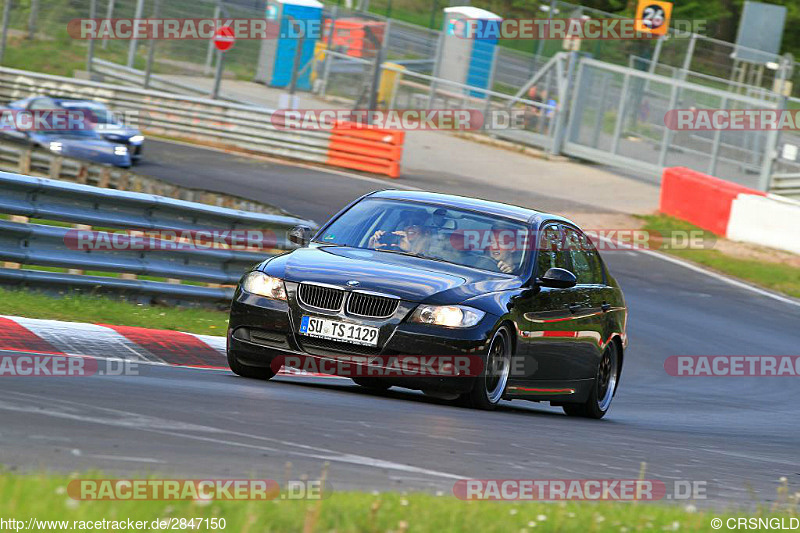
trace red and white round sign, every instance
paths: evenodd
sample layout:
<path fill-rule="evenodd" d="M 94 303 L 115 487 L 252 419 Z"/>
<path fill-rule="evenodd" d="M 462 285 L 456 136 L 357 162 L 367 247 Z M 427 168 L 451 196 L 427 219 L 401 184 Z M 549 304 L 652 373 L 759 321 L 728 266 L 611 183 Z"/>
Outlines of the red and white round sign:
<path fill-rule="evenodd" d="M 235 38 L 233 30 L 228 26 L 222 26 L 215 31 L 213 42 L 217 49 L 224 52 L 230 49 L 235 44 Z"/>

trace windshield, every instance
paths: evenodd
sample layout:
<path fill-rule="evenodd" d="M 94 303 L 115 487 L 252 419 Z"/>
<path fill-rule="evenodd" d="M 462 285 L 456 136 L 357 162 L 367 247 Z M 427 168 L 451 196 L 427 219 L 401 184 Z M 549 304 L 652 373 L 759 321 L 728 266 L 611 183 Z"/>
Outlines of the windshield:
<path fill-rule="evenodd" d="M 486 215 L 470 211 L 405 201 L 368 198 L 355 205 L 329 226 L 315 242 L 411 255 L 496 272 L 519 275 L 527 259 L 526 246 L 519 245 L 528 236 L 528 228 L 524 224 L 500 217 Z"/>
<path fill-rule="evenodd" d="M 85 103 L 67 102 L 61 102 L 61 107 L 66 109 L 78 111 L 84 114 L 87 120 L 95 124 L 102 125 L 120 126 L 122 124 L 120 119 L 112 112 L 106 108 L 99 105 L 89 105 Z"/>

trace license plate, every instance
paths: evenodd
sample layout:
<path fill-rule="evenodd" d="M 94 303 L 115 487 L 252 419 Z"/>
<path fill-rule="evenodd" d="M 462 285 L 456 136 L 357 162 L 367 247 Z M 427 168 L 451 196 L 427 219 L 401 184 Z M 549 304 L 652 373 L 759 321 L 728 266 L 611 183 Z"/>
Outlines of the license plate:
<path fill-rule="evenodd" d="M 302 317 L 299 333 L 309 336 L 369 346 L 377 346 L 379 328 L 370 326 L 366 326 L 314 317 L 308 316 Z"/>

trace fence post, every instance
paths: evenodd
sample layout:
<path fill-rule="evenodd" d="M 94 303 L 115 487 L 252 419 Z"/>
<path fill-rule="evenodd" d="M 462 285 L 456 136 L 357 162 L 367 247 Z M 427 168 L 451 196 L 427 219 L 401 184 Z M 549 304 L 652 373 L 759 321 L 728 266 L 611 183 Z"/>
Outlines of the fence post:
<path fill-rule="evenodd" d="M 134 67 L 134 63 L 138 41 L 136 37 L 138 36 L 134 25 L 134 30 L 133 37 L 130 42 L 129 47 L 127 61 L 126 65 L 130 68 Z M 141 19 L 143 15 L 144 4 L 144 0 L 137 0 L 134 17 L 136 19 Z"/>
<path fill-rule="evenodd" d="M 719 153 L 721 142 L 721 136 L 722 130 L 718 127 L 714 133 L 711 155 L 707 172 L 711 176 L 715 175 L 717 167 Z M 727 108 L 728 100 L 727 96 L 722 98 L 720 108 L 724 110 Z"/>
<path fill-rule="evenodd" d="M 4 3 L 2 19 L 2 32 L 0 36 L 0 65 L 3 62 L 6 45 L 9 22 L 9 18 L 12 0 L 5 0 Z"/>
<path fill-rule="evenodd" d="M 432 71 L 432 78 L 430 86 L 430 90 L 428 104 L 428 109 L 433 109 L 436 91 L 436 81 L 438 78 L 440 71 L 440 64 L 445 35 L 445 29 L 439 32 L 434 60 L 434 63 Z"/>
<path fill-rule="evenodd" d="M 156 43 L 155 39 L 151 38 L 149 41 L 148 52 L 145 74 L 143 85 L 145 89 L 149 88 L 152 72 Z M 160 15 L 161 0 L 155 0 L 155 4 L 153 18 L 158 19 Z"/>
<path fill-rule="evenodd" d="M 87 52 L 86 69 L 89 74 L 91 80 L 92 65 L 94 53 L 94 38 L 90 37 L 88 41 Z M 89 18 L 92 19 L 96 18 L 96 14 L 97 0 L 90 0 L 89 14 Z"/>
<path fill-rule="evenodd" d="M 567 67 L 565 75 L 563 95 L 559 95 L 559 100 L 556 105 L 556 109 L 553 111 L 555 119 L 555 124 L 553 132 L 553 143 L 551 151 L 552 155 L 558 155 L 562 152 L 566 132 L 569 104 L 572 98 L 573 88 L 573 79 L 578 59 L 578 53 L 573 51 L 569 53 Z"/>
<path fill-rule="evenodd" d="M 611 152 L 612 154 L 616 154 L 618 150 L 619 140 L 621 136 L 624 123 L 624 118 L 626 110 L 626 102 L 628 98 L 628 94 L 630 87 L 630 74 L 626 73 L 624 76 L 623 84 L 620 96 L 620 99 L 617 111 L 617 115 L 612 139 Z"/>
<path fill-rule="evenodd" d="M 39 6 L 40 0 L 31 0 L 30 8 L 30 12 L 28 22 L 28 39 L 31 40 L 35 39 L 36 29 L 36 24 L 38 16 Z"/>
<path fill-rule="evenodd" d="M 106 14 L 106 19 L 112 19 L 115 5 L 115 0 L 108 0 L 108 4 Z M 101 44 L 102 49 L 106 50 L 108 43 L 108 38 L 104 37 L 102 41 L 102 46 Z"/>
<path fill-rule="evenodd" d="M 328 33 L 328 40 L 326 49 L 322 80 L 320 85 L 319 94 L 321 96 L 325 96 L 333 58 L 330 52 L 333 50 L 333 44 L 335 33 L 335 25 L 338 13 L 338 6 L 334 5 L 332 8 L 330 20 L 330 27 Z"/>

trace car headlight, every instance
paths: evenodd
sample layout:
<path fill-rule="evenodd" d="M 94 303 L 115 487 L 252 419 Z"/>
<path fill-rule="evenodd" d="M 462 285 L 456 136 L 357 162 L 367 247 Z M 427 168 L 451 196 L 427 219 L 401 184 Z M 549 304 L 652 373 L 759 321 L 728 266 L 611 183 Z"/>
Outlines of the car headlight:
<path fill-rule="evenodd" d="M 114 154 L 116 155 L 123 156 L 128 154 L 128 150 L 126 146 L 115 146 L 114 149 Z"/>
<path fill-rule="evenodd" d="M 456 328 L 464 328 L 476 325 L 484 316 L 484 312 L 470 307 L 462 306 L 441 306 L 421 305 L 411 314 L 410 321 L 412 322 Z"/>
<path fill-rule="evenodd" d="M 245 276 L 241 285 L 243 290 L 250 293 L 278 300 L 286 300 L 286 293 L 283 280 L 275 277 L 269 276 L 261 272 L 251 272 Z"/>
<path fill-rule="evenodd" d="M 129 142 L 135 144 L 137 144 L 143 142 L 145 138 L 143 135 L 135 135 L 131 137 L 130 136 Z"/>
<path fill-rule="evenodd" d="M 63 147 L 61 142 L 51 141 L 49 145 L 49 149 L 54 152 L 61 152 Z"/>

